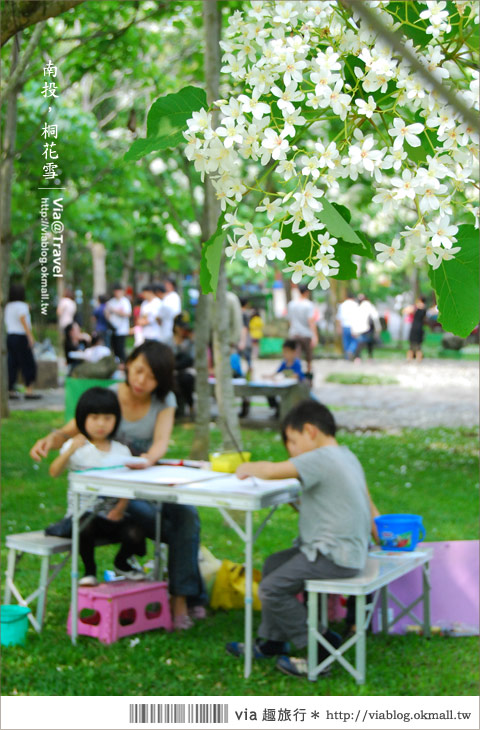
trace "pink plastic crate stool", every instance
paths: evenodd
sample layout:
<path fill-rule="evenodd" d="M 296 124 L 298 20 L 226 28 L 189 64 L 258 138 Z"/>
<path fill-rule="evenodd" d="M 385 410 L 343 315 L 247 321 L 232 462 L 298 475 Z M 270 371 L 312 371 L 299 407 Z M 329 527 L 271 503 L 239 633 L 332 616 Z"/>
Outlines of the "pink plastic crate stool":
<path fill-rule="evenodd" d="M 168 632 L 173 629 L 166 582 L 147 582 L 126 581 L 100 583 L 97 587 L 79 587 L 78 592 L 78 634 L 98 638 L 102 643 L 109 644 L 123 637 L 141 632 L 164 627 Z M 71 635 L 71 610 L 70 608 L 67 624 L 67 632 Z"/>

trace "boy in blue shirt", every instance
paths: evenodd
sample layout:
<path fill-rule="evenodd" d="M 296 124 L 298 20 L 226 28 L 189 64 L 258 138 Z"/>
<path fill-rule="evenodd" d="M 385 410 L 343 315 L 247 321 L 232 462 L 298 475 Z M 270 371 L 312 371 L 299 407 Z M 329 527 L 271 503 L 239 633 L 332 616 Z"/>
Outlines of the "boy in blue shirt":
<path fill-rule="evenodd" d="M 295 597 L 304 589 L 305 581 L 309 579 L 350 578 L 361 572 L 366 563 L 372 518 L 376 511 L 370 499 L 362 466 L 356 457 L 347 447 L 339 445 L 335 438 L 336 426 L 333 415 L 326 407 L 314 400 L 305 400 L 297 404 L 287 415 L 282 424 L 282 434 L 290 459 L 275 464 L 267 461 L 244 463 L 237 468 L 237 476 L 242 479 L 250 476 L 268 479 L 298 478 L 302 487 L 299 511 L 299 534 L 294 547 L 276 553 L 268 557 L 264 564 L 259 593 L 262 604 L 262 618 L 254 648 L 254 656 L 259 659 L 280 655 L 275 666 L 286 674 L 303 677 L 308 675 L 306 659 L 286 656 L 288 648 L 287 642 L 291 642 L 299 649 L 307 646 L 307 607 Z M 244 645 L 238 642 L 230 642 L 226 647 L 228 652 L 237 656 L 243 655 Z M 338 647 L 341 641 L 337 634 L 328 630 L 325 634 L 328 641 Z"/>
<path fill-rule="evenodd" d="M 288 378 L 296 378 L 300 382 L 305 381 L 305 375 L 302 370 L 301 360 L 297 356 L 297 342 L 292 339 L 286 339 L 283 344 L 282 349 L 283 360 L 275 373 L 273 377 L 281 372 Z M 278 420 L 280 414 L 280 405 L 278 399 L 274 396 L 268 396 L 268 402 L 270 407 L 275 409 L 273 417 Z"/>

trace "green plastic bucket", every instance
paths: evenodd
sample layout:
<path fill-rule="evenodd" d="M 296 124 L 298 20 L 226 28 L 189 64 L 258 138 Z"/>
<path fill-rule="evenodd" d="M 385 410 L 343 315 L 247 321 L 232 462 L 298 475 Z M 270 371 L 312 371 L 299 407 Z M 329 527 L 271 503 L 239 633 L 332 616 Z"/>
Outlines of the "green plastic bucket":
<path fill-rule="evenodd" d="M 0 639 L 0 643 L 4 646 L 21 645 L 25 644 L 28 625 L 28 615 L 30 612 L 30 608 L 19 605 L 2 605 L 0 608 L 0 622 L 1 626 Z"/>

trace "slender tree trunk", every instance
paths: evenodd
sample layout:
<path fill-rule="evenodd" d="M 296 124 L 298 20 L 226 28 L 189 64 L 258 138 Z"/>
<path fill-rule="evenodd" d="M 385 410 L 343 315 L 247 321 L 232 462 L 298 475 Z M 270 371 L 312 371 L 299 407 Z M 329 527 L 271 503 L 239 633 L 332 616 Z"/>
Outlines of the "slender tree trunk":
<path fill-rule="evenodd" d="M 16 136 L 18 87 L 13 85 L 6 98 L 5 107 L 3 148 L 0 172 L 1 253 L 0 270 L 1 281 L 0 294 L 0 313 L 1 329 L 0 348 L 1 404 L 1 417 L 9 417 L 8 401 L 6 335 L 4 323 L 4 307 L 8 300 L 9 280 L 9 266 L 12 243 L 11 212 L 13 165 Z M 11 57 L 11 74 L 13 74 L 18 63 L 20 38 L 20 33 L 13 41 Z"/>
<path fill-rule="evenodd" d="M 238 419 L 234 405 L 234 393 L 231 375 L 229 337 L 228 332 L 228 311 L 226 301 L 227 282 L 223 253 L 221 264 L 215 302 L 213 307 L 214 345 L 214 352 L 216 383 L 216 397 L 224 449 L 241 448 L 241 437 Z M 203 0 L 203 15 L 205 39 L 204 57 L 207 98 L 209 105 L 219 98 L 220 50 L 221 16 L 219 3 L 215 0 Z M 208 235 L 212 235 L 216 229 L 220 212 L 220 207 L 211 184 L 207 178 L 205 188 L 205 200 Z"/>
<path fill-rule="evenodd" d="M 190 455 L 194 459 L 208 459 L 210 436 L 209 426 L 210 422 L 210 390 L 208 382 L 208 365 L 207 354 L 210 332 L 209 321 L 210 301 L 210 295 L 200 294 L 196 308 L 195 329 L 195 359 L 196 381 L 196 409 L 194 437 Z"/>
<path fill-rule="evenodd" d="M 93 243 L 90 239 L 88 246 L 92 255 L 93 290 L 93 297 L 96 298 L 101 295 L 106 295 L 107 286 L 106 277 L 106 268 L 105 264 L 106 260 L 106 252 L 104 244 L 100 243 Z"/>

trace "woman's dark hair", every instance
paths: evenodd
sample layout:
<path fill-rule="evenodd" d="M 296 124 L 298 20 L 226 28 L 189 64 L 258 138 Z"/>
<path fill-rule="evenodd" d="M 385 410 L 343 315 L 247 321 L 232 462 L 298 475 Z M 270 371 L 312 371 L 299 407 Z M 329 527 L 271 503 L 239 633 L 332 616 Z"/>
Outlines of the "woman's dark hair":
<path fill-rule="evenodd" d="M 18 301 L 25 301 L 25 289 L 23 285 L 18 283 L 11 283 L 9 291 L 9 302 Z"/>
<path fill-rule="evenodd" d="M 335 436 L 336 432 L 336 423 L 333 415 L 327 407 L 317 401 L 311 399 L 307 399 L 300 402 L 289 411 L 283 420 L 281 426 L 282 437 L 286 443 L 286 429 L 290 428 L 301 433 L 306 423 L 311 424 L 315 426 L 327 436 Z"/>
<path fill-rule="evenodd" d="M 173 390 L 174 384 L 174 357 L 172 349 L 163 343 L 155 341 L 146 341 L 134 349 L 127 358 L 126 365 L 134 362 L 139 356 L 143 355 L 147 361 L 157 383 L 157 386 L 153 393 L 159 400 L 164 400 L 168 393 Z M 126 381 L 128 385 L 128 369 L 127 371 Z"/>
<path fill-rule="evenodd" d="M 90 437 L 85 428 L 85 423 L 89 414 L 111 414 L 115 416 L 115 425 L 112 431 L 107 438 L 112 439 L 119 425 L 121 418 L 121 412 L 118 398 L 114 392 L 104 387 L 93 387 L 84 392 L 80 397 L 76 406 L 75 417 L 76 424 L 80 432 L 88 438 Z"/>

